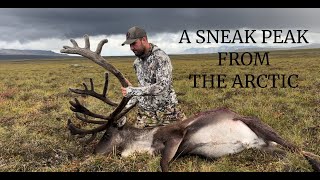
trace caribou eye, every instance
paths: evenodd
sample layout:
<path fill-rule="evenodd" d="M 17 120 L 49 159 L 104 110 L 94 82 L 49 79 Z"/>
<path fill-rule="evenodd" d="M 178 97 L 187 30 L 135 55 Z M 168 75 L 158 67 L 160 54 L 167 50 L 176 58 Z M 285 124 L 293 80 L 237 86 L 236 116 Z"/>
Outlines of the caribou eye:
<path fill-rule="evenodd" d="M 102 137 L 105 139 L 108 139 L 112 136 L 110 134 L 106 134 Z"/>

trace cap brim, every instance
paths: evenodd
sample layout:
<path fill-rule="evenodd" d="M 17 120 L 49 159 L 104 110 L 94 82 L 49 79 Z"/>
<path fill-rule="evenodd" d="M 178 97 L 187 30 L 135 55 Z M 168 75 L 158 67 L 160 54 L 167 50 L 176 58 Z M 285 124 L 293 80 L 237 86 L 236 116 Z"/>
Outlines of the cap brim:
<path fill-rule="evenodd" d="M 124 44 L 129 44 L 133 43 L 137 40 L 139 39 L 128 39 L 130 40 L 126 40 L 123 44 L 122 42 L 122 46 L 126 45 Z"/>

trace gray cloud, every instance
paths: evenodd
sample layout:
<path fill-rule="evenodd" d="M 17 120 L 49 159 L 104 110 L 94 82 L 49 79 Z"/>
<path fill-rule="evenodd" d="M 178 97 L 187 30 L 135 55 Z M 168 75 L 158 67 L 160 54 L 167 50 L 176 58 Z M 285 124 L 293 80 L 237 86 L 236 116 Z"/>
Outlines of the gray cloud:
<path fill-rule="evenodd" d="M 320 28 L 320 21 L 317 20 L 320 15 L 320 9 L 247 9 L 243 8 L 219 9 L 162 9 L 138 9 L 140 8 L 130 9 L 121 8 L 117 9 L 87 9 L 83 8 L 77 9 L 52 8 L 46 9 L 30 9 L 0 9 L 0 41 L 12 41 L 16 40 L 23 42 L 45 38 L 74 38 L 83 36 L 85 34 L 93 35 L 109 34 L 125 34 L 128 28 L 135 25 L 144 27 L 151 35 L 156 33 L 165 32 L 175 32 L 184 30 L 211 29 L 222 29 L 249 28 L 258 29 L 265 28 L 269 29 L 276 28 L 299 28 L 312 29 L 316 31 Z"/>

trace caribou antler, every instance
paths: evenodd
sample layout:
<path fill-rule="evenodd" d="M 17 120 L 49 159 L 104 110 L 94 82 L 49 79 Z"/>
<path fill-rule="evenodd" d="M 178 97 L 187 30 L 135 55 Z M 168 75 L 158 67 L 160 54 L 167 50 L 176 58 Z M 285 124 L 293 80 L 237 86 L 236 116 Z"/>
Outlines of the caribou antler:
<path fill-rule="evenodd" d="M 73 135 L 85 136 L 88 134 L 92 134 L 92 137 L 88 140 L 91 141 L 96 137 L 96 133 L 100 132 L 108 128 L 114 122 L 119 119 L 132 109 L 134 105 L 128 108 L 124 108 L 130 99 L 130 97 L 123 97 L 120 103 L 118 104 L 114 102 L 107 98 L 108 78 L 108 73 L 105 73 L 105 83 L 104 88 L 102 94 L 97 93 L 94 89 L 93 81 L 90 77 L 90 91 L 85 83 L 83 83 L 85 90 L 75 89 L 69 88 L 70 91 L 77 94 L 88 95 L 96 98 L 104 102 L 109 105 L 113 106 L 117 106 L 115 110 L 108 116 L 97 114 L 92 112 L 85 107 L 75 98 L 75 102 L 70 101 L 71 106 L 70 109 L 76 113 L 76 117 L 80 120 L 87 123 L 98 124 L 102 124 L 94 129 L 86 130 L 76 127 L 69 118 L 68 123 L 68 127 Z M 64 46 L 60 53 L 74 54 L 78 54 L 91 60 L 105 69 L 115 75 L 120 82 L 123 87 L 128 87 L 128 83 L 120 71 L 119 71 L 112 65 L 107 62 L 101 55 L 101 51 L 104 44 L 109 41 L 106 39 L 101 40 L 97 47 L 96 51 L 94 52 L 90 50 L 90 43 L 88 35 L 84 35 L 85 43 L 85 48 L 80 48 L 75 40 L 73 39 L 70 40 L 74 47 Z M 90 120 L 86 117 L 89 116 L 96 118 L 103 119 L 102 121 Z M 81 117 L 78 113 L 84 114 L 84 117 Z"/>
<path fill-rule="evenodd" d="M 94 91 L 94 87 L 92 78 L 90 78 L 90 82 L 91 88 L 89 91 L 87 86 L 84 82 L 83 85 L 85 88 L 84 90 L 76 89 L 69 88 L 69 90 L 73 92 L 78 94 L 89 95 L 99 99 L 108 104 L 112 106 L 117 106 L 118 104 L 110 100 L 106 97 L 108 85 L 108 73 L 105 73 L 105 83 L 104 87 L 103 92 L 104 93 L 100 94 Z"/>

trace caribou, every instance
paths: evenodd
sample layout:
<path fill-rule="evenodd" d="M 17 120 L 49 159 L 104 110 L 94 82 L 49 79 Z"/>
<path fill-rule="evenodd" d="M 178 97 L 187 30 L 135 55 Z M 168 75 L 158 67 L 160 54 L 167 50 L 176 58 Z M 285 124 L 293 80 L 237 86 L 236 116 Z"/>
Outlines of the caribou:
<path fill-rule="evenodd" d="M 108 116 L 94 113 L 82 105 L 76 97 L 74 101 L 70 101 L 70 108 L 75 114 L 76 118 L 86 123 L 95 124 L 98 126 L 92 129 L 84 129 L 77 127 L 69 118 L 67 125 L 72 135 L 77 135 L 84 138 L 87 134 L 92 136 L 85 143 L 89 143 L 95 139 L 98 133 L 104 131 L 104 133 L 94 149 L 94 154 L 108 154 L 116 152 L 122 156 L 129 156 L 137 152 L 147 152 L 151 154 L 161 154 L 160 167 L 163 172 L 169 171 L 169 163 L 175 158 L 185 155 L 197 155 L 209 158 L 216 158 L 232 154 L 238 153 L 246 149 L 255 148 L 275 152 L 280 150 L 276 145 L 281 145 L 287 150 L 298 153 L 306 158 L 315 171 L 320 171 L 320 163 L 315 157 L 320 157 L 310 152 L 304 151 L 297 146 L 285 140 L 279 136 L 277 132 L 258 118 L 243 116 L 227 108 L 218 108 L 198 113 L 184 120 L 164 126 L 140 129 L 134 127 L 126 123 L 126 115 L 136 104 L 126 108 L 126 106 L 131 97 L 122 97 L 122 100 L 118 103 L 111 100 L 107 97 L 108 81 L 110 71 L 120 82 L 123 87 L 127 87 L 128 83 L 122 73 L 111 64 L 101 55 L 101 51 L 104 44 L 108 42 L 107 38 L 101 41 L 94 52 L 90 50 L 90 45 L 89 36 L 85 34 L 85 48 L 80 48 L 75 40 L 71 39 L 73 47 L 65 46 L 61 49 L 61 53 L 74 54 L 78 54 L 91 60 L 95 63 L 106 69 L 104 86 L 101 94 L 97 93 L 94 88 L 93 80 L 90 77 L 90 88 L 83 82 L 84 89 L 77 89 L 69 88 L 70 91 L 77 94 L 94 97 L 115 108 Z"/>

